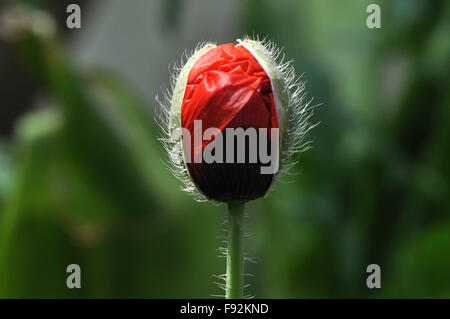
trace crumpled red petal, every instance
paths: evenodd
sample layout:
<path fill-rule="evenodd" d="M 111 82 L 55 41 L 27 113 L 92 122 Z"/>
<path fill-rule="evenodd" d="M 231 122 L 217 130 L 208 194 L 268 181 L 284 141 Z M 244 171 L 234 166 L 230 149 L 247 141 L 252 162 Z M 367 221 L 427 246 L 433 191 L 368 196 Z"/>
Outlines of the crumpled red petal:
<path fill-rule="evenodd" d="M 272 89 L 269 77 L 262 67 L 249 51 L 242 46 L 230 43 L 221 45 L 210 50 L 197 60 L 190 71 L 184 97 L 181 108 L 181 126 L 189 130 L 191 134 L 191 146 L 189 170 L 197 185 L 208 197 L 221 201 L 254 199 L 263 195 L 271 184 L 272 175 L 261 176 L 259 170 L 260 164 L 208 164 L 204 163 L 192 164 L 195 158 L 202 155 L 203 148 L 214 139 L 205 141 L 194 150 L 194 134 L 203 136 L 205 130 L 212 127 L 223 131 L 227 128 L 267 128 L 270 138 L 270 129 L 279 127 Z M 202 132 L 194 132 L 194 120 L 202 120 Z"/>
<path fill-rule="evenodd" d="M 194 120 L 202 120 L 202 125 L 203 132 L 195 132 L 202 134 L 208 128 L 213 127 L 223 131 L 226 127 L 261 128 L 274 128 L 278 127 L 277 117 L 270 80 L 267 74 L 250 52 L 242 46 L 236 46 L 231 43 L 221 45 L 210 50 L 196 61 L 189 74 L 184 98 L 181 109 L 181 126 L 190 130 L 192 139 L 194 134 Z M 202 149 L 192 150 L 192 156 L 197 156 Z M 210 141 L 204 141 L 202 147 L 203 149 Z"/>

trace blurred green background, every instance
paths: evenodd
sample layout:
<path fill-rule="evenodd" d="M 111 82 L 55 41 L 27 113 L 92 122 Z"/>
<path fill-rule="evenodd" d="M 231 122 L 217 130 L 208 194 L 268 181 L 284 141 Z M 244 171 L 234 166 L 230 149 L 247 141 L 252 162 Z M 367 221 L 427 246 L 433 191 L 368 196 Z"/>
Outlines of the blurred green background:
<path fill-rule="evenodd" d="M 163 83 L 169 84 L 168 65 L 201 41 L 232 42 L 246 34 L 256 34 L 276 41 L 295 62 L 295 68 L 307 83 L 308 95 L 318 104 L 313 121 L 322 123 L 308 135 L 315 148 L 299 155 L 294 175 L 285 177 L 269 197 L 248 204 L 246 249 L 256 263 L 246 263 L 248 294 L 261 298 L 328 298 L 345 297 L 389 298 L 450 297 L 450 2 L 418 0 L 372 1 L 290 1 L 248 0 L 244 1 L 118 0 L 81 1 L 82 29 L 66 29 L 66 5 L 75 1 L 23 1 L 0 2 L 0 297 L 203 298 L 223 294 L 212 276 L 225 273 L 225 260 L 219 256 L 227 207 L 210 203 L 197 203 L 179 189 L 181 185 L 165 167 L 165 156 L 157 139 L 160 130 L 153 119 L 159 108 L 154 98 Z M 82 289 L 66 288 L 66 266 L 73 263 L 81 265 Z M 366 288 L 366 266 L 373 263 L 381 265 L 381 289 Z M 381 29 L 366 28 L 367 6 L 370 2 L 381 5 Z M 26 9 L 17 13 L 17 4 Z"/>

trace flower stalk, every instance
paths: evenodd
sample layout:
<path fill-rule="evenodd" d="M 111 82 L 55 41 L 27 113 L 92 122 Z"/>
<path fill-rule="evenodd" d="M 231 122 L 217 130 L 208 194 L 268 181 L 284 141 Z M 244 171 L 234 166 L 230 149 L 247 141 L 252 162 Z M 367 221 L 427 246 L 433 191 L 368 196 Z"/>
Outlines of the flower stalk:
<path fill-rule="evenodd" d="M 228 204 L 229 209 L 228 220 L 228 238 L 227 261 L 226 284 L 226 299 L 238 299 L 243 298 L 243 270 L 244 266 L 243 251 L 243 222 L 245 202 L 232 202 Z"/>
<path fill-rule="evenodd" d="M 187 59 L 173 70 L 171 87 L 165 92 L 160 123 L 162 130 L 161 140 L 167 151 L 172 171 L 184 185 L 183 189 L 200 201 L 214 201 L 228 204 L 229 212 L 226 282 L 225 287 L 227 299 L 243 298 L 243 219 L 245 202 L 266 196 L 276 180 L 295 164 L 294 154 L 309 148 L 309 143 L 302 143 L 307 132 L 315 126 L 309 122 L 315 108 L 306 100 L 305 85 L 296 75 L 291 61 L 286 61 L 282 53 L 273 42 L 246 37 L 234 43 L 217 44 L 211 43 L 201 43 Z"/>

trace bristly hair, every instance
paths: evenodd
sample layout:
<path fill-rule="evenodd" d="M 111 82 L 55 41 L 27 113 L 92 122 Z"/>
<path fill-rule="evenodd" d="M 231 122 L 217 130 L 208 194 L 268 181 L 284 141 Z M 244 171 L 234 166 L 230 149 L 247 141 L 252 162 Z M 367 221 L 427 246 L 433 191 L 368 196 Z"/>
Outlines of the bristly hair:
<path fill-rule="evenodd" d="M 305 88 L 306 82 L 301 81 L 301 77 L 296 76 L 292 60 L 287 60 L 281 49 L 272 41 L 265 39 L 260 40 L 259 36 L 253 37 L 245 36 L 243 40 L 237 39 L 238 45 L 242 45 L 251 52 L 254 57 L 258 60 L 269 76 L 275 96 L 278 91 L 281 100 L 276 101 L 284 114 L 285 121 L 281 146 L 280 167 L 269 190 L 273 188 L 273 185 L 297 163 L 294 154 L 308 150 L 312 141 L 304 142 L 305 135 L 319 123 L 311 124 L 310 120 L 313 115 L 315 105 L 311 105 L 313 98 L 307 100 Z M 170 78 L 170 88 L 163 87 L 162 100 L 157 95 L 156 99 L 162 108 L 157 113 L 156 120 L 161 129 L 161 135 L 159 139 L 168 155 L 169 161 L 168 165 L 169 169 L 184 185 L 180 188 L 189 193 L 198 201 L 204 201 L 208 200 L 198 189 L 194 183 L 185 164 L 180 133 L 174 135 L 174 131 L 180 126 L 180 110 L 189 71 L 196 60 L 208 50 L 216 46 L 213 42 L 199 43 L 191 53 L 184 52 L 180 63 L 169 66 Z"/>
<path fill-rule="evenodd" d="M 281 146 L 280 167 L 270 188 L 266 195 L 273 189 L 283 175 L 287 174 L 298 161 L 294 156 L 296 153 L 303 152 L 311 148 L 312 141 L 303 141 L 309 131 L 320 123 L 310 123 L 311 118 L 314 114 L 314 108 L 319 105 L 312 105 L 313 98 L 308 99 L 306 89 L 306 81 L 301 81 L 303 74 L 297 77 L 292 59 L 287 60 L 282 48 L 279 48 L 274 41 L 269 40 L 267 37 L 260 39 L 258 35 L 251 37 L 247 35 L 241 40 L 236 40 L 245 46 L 255 57 L 262 64 L 267 64 L 261 61 L 265 56 L 270 59 L 271 65 L 265 70 L 271 80 L 273 91 L 277 89 L 274 84 L 274 77 L 281 81 L 280 90 L 281 95 L 284 95 L 284 101 L 275 101 L 282 104 L 281 107 L 285 117 L 285 128 Z M 245 42 L 255 43 L 261 49 L 260 56 L 250 48 L 244 45 Z"/>
<path fill-rule="evenodd" d="M 196 201 L 207 201 L 207 199 L 198 189 L 195 185 L 184 162 L 182 143 L 180 132 L 176 133 L 177 127 L 176 122 L 181 120 L 176 107 L 181 108 L 181 103 L 177 106 L 173 105 L 178 101 L 174 101 L 175 92 L 177 88 L 183 86 L 181 74 L 186 73 L 186 79 L 189 72 L 187 68 L 188 64 L 195 63 L 191 60 L 201 51 L 208 46 L 214 47 L 215 43 L 206 42 L 198 44 L 195 49 L 190 52 L 185 50 L 179 63 L 175 63 L 169 66 L 170 82 L 170 87 L 162 86 L 162 98 L 156 97 L 157 101 L 161 108 L 157 110 L 155 119 L 161 130 L 159 138 L 168 157 L 168 161 L 166 165 L 171 173 L 179 179 L 182 183 L 181 190 L 185 191 L 193 196 Z M 184 96 L 184 87 L 182 92 Z"/>

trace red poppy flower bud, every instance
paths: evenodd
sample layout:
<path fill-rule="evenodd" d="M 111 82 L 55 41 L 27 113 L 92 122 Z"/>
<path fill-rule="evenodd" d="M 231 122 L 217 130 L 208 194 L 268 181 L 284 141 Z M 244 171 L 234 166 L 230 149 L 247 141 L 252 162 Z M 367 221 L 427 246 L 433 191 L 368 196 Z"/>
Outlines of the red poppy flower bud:
<path fill-rule="evenodd" d="M 199 48 L 186 63 L 177 76 L 165 115 L 163 126 L 166 135 L 162 140 L 166 145 L 178 176 L 183 180 L 189 191 L 198 190 L 207 198 L 222 202 L 245 201 L 254 199 L 264 196 L 272 184 L 281 167 L 287 168 L 286 164 L 293 152 L 301 148 L 299 142 L 310 127 L 307 120 L 311 114 L 299 95 L 305 84 L 295 81 L 294 69 L 288 64 L 277 65 L 274 56 L 279 54 L 274 45 L 247 39 L 234 44 L 230 43 L 219 45 L 207 44 Z"/>

